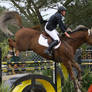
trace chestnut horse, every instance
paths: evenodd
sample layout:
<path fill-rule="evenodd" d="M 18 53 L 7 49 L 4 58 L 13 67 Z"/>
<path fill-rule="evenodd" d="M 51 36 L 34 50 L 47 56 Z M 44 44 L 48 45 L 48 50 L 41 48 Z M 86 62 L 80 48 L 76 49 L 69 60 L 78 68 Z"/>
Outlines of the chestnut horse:
<path fill-rule="evenodd" d="M 44 51 L 47 47 L 40 45 L 38 42 L 39 37 L 42 32 L 36 30 L 32 28 L 22 28 L 16 32 L 15 36 L 15 40 L 10 39 L 8 40 L 9 42 L 9 46 L 13 49 L 14 47 L 17 51 L 22 52 L 20 51 L 32 50 L 41 56 L 47 59 L 50 59 L 55 61 L 56 62 L 60 62 L 60 63 L 62 62 L 64 64 L 68 71 L 75 85 L 74 84 L 76 91 L 77 92 L 81 92 L 80 87 L 80 83 L 77 81 L 80 80 L 81 80 L 81 70 L 78 64 L 76 64 L 78 63 L 74 61 L 74 56 L 76 49 L 80 47 L 83 43 L 87 43 L 91 45 L 92 45 L 92 34 L 91 36 L 92 30 L 89 29 L 83 26 L 84 27 L 78 27 L 74 32 L 70 33 L 71 38 L 64 37 L 63 40 L 61 36 L 61 44 L 59 47 L 60 48 L 55 49 L 54 52 L 54 56 L 49 56 L 44 53 Z M 78 80 L 76 78 L 74 74 L 74 72 L 72 68 L 72 66 L 78 70 Z"/>

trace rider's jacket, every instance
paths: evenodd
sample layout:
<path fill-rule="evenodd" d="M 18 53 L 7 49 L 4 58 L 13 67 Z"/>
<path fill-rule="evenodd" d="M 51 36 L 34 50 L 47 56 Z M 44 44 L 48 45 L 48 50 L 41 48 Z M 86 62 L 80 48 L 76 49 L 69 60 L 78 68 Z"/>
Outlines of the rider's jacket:
<path fill-rule="evenodd" d="M 61 13 L 57 12 L 55 14 L 51 16 L 47 23 L 46 28 L 50 31 L 54 30 L 54 28 L 55 30 L 58 24 L 59 24 L 59 26 L 62 32 L 64 33 L 66 31 L 66 27 L 62 20 L 62 16 Z"/>

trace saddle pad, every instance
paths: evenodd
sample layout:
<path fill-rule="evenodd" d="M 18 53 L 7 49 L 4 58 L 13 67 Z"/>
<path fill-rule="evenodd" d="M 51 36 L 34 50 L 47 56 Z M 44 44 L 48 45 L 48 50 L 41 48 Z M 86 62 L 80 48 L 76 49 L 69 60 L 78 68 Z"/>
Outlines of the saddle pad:
<path fill-rule="evenodd" d="M 48 39 L 43 36 L 43 35 L 42 33 L 39 37 L 38 42 L 40 45 L 47 47 L 49 47 L 48 40 Z M 60 43 L 53 48 L 57 49 L 61 44 L 61 40 Z"/>

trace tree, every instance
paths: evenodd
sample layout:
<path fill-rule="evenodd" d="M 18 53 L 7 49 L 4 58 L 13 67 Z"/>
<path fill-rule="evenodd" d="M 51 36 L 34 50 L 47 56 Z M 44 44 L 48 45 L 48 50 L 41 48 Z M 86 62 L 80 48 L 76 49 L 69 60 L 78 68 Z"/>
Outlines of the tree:
<path fill-rule="evenodd" d="M 20 13 L 26 17 L 27 20 L 28 18 L 28 23 L 29 21 L 31 25 L 42 24 L 43 23 L 43 19 L 41 14 L 40 11 L 42 8 L 46 8 L 47 6 L 47 10 L 49 8 L 54 8 L 57 4 L 55 3 L 62 1 L 60 0 L 7 0 L 13 3 L 12 4 L 20 11 Z"/>
<path fill-rule="evenodd" d="M 29 22 L 31 26 L 35 25 L 40 24 L 42 25 L 43 21 L 43 15 L 42 17 L 41 12 L 42 8 L 45 12 L 45 9 L 52 8 L 57 9 L 58 6 L 57 3 L 58 2 L 64 5 L 67 9 L 67 14 L 65 19 L 65 23 L 72 28 L 75 28 L 77 25 L 82 24 L 88 27 L 91 27 L 91 23 L 92 15 L 91 17 L 92 11 L 92 7 L 91 9 L 92 4 L 92 0 L 7 0 L 9 1 L 10 1 L 17 10 L 21 12 L 19 13 L 24 16 L 27 20 L 27 22 Z M 5 1 L 6 1 L 6 0 L 2 0 Z M 90 20 L 89 18 L 90 16 Z"/>
<path fill-rule="evenodd" d="M 80 25 L 84 25 L 90 28 L 91 26 L 92 28 L 92 22 L 91 24 L 92 16 L 92 1 L 90 0 L 76 0 L 76 1 L 73 5 L 73 2 L 71 5 L 67 6 L 68 11 L 67 9 L 66 23 L 73 28 L 77 27 L 75 26 L 82 24 Z"/>
<path fill-rule="evenodd" d="M 48 0 L 50 1 L 46 0 L 10 0 L 14 5 L 15 7 L 19 9 L 19 10 L 30 22 L 30 23 L 34 25 L 39 24 L 43 24 L 44 21 L 43 20 L 42 16 L 40 12 L 40 9 L 45 7 L 49 7 L 53 8 L 53 5 L 55 4 L 52 4 L 58 2 L 56 1 L 61 1 L 59 0 Z M 24 3 L 24 6 L 20 5 L 23 3 Z"/>

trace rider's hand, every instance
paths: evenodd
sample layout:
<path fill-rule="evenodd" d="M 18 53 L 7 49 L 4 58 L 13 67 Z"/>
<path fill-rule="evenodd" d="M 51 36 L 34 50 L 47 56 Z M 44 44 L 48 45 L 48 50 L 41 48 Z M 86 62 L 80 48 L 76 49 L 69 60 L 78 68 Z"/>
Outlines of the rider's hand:
<path fill-rule="evenodd" d="M 68 37 L 70 38 L 70 36 L 67 32 L 63 33 Z"/>

